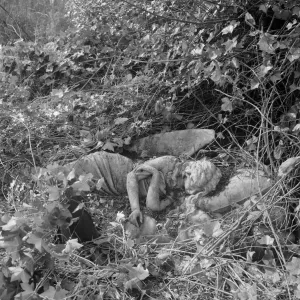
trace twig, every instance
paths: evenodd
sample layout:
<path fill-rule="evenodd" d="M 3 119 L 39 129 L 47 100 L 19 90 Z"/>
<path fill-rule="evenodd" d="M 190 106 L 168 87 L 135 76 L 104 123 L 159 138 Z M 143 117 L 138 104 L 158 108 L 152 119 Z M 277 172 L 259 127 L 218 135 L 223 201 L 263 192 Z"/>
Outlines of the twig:
<path fill-rule="evenodd" d="M 175 18 L 168 17 L 156 14 L 145 9 L 144 8 L 134 4 L 125 0 L 121 0 L 124 2 L 138 9 L 150 14 L 159 18 L 161 18 L 172 21 L 176 21 L 181 23 L 198 25 L 200 26 L 213 24 L 220 23 L 227 21 L 235 20 L 236 18 L 219 19 L 217 20 L 212 21 L 200 22 L 191 21 L 183 20 Z"/>

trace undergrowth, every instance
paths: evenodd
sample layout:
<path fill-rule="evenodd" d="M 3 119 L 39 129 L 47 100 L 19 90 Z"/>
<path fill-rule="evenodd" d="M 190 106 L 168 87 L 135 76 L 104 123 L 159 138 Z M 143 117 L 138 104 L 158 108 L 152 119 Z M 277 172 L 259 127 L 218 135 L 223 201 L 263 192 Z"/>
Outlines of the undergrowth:
<path fill-rule="evenodd" d="M 279 166 L 289 158 L 297 157 L 299 152 L 300 83 L 299 62 L 300 55 L 299 28 L 300 7 L 297 1 L 148 1 L 79 1 L 68 1 L 67 9 L 69 19 L 73 26 L 63 33 L 43 42 L 30 42 L 20 39 L 1 47 L 0 128 L 0 173 L 2 181 L 1 221 L 2 231 L 0 242 L 2 260 L 0 276 L 0 292 L 2 300 L 17 299 L 197 299 L 300 299 L 299 262 L 299 189 L 298 166 L 283 177 L 277 177 Z M 62 208 L 61 200 L 68 187 L 68 174 L 63 173 L 63 165 L 84 155 L 101 150 L 126 154 L 135 140 L 151 134 L 193 128 L 208 128 L 216 130 L 216 138 L 214 142 L 196 154 L 196 159 L 207 155 L 225 169 L 243 167 L 262 168 L 275 183 L 266 194 L 249 199 L 214 224 L 223 231 L 220 235 L 208 234 L 208 243 L 203 246 L 196 239 L 185 242 L 160 243 L 151 240 L 137 245 L 125 235 L 123 211 L 128 214 L 128 199 L 101 199 L 91 187 L 93 179 L 88 177 L 78 178 L 75 187 L 89 199 L 87 205 L 103 236 L 93 244 L 81 245 L 72 240 L 62 245 L 53 244 L 57 226 L 48 213 L 55 207 Z"/>

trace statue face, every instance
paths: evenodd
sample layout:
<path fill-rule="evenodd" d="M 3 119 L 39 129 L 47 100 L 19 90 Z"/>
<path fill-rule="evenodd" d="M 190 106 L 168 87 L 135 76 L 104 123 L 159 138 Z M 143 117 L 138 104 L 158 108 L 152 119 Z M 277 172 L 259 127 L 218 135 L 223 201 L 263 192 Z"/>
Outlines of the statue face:
<path fill-rule="evenodd" d="M 198 193 L 203 193 L 203 196 L 209 192 L 214 190 L 221 177 L 221 172 L 213 163 L 206 159 L 202 159 L 198 161 L 192 161 L 187 164 L 183 173 L 184 179 L 184 186 L 187 193 L 192 195 Z"/>

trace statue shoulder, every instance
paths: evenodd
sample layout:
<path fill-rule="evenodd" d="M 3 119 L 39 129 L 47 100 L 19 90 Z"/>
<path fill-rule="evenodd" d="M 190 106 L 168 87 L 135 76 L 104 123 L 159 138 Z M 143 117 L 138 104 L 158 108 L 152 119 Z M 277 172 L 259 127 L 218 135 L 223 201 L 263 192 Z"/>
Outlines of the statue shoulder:
<path fill-rule="evenodd" d="M 179 161 L 175 156 L 163 156 L 161 157 L 160 157 L 146 161 L 145 164 L 149 165 L 155 168 L 165 174 L 173 170 L 175 166 Z"/>

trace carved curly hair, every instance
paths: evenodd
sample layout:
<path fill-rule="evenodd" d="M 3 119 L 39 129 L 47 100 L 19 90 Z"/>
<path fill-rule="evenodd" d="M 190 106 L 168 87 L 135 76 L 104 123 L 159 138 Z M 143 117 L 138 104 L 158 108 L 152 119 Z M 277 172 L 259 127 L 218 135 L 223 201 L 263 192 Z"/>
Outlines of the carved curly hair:
<path fill-rule="evenodd" d="M 185 190 L 187 193 L 192 195 L 201 192 L 203 193 L 203 196 L 214 190 L 220 179 L 222 175 L 220 170 L 211 162 L 205 158 L 198 161 L 194 161 L 186 162 L 186 166 L 184 172 L 184 182 Z"/>

